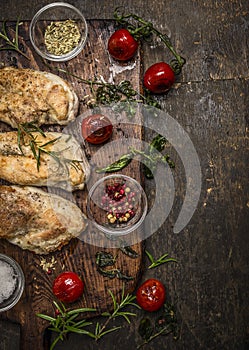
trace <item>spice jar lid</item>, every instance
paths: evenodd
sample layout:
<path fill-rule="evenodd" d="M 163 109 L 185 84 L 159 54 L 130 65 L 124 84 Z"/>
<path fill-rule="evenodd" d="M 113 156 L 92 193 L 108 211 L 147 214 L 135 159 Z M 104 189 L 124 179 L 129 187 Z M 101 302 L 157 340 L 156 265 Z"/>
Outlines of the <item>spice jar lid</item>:
<path fill-rule="evenodd" d="M 55 2 L 47 5 L 40 9 L 34 16 L 30 24 L 29 33 L 31 42 L 36 52 L 45 59 L 52 61 L 62 62 L 70 60 L 79 54 L 82 50 L 86 42 L 88 31 L 86 20 L 82 13 L 75 7 L 70 4 L 62 2 Z"/>

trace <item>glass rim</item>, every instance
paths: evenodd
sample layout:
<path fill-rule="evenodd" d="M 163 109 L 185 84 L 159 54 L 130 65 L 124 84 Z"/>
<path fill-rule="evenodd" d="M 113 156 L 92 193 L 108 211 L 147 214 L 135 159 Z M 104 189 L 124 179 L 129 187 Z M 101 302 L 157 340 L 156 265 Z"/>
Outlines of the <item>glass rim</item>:
<path fill-rule="evenodd" d="M 147 213 L 148 207 L 147 197 L 143 188 L 139 182 L 135 179 L 129 176 L 122 174 L 112 174 L 103 177 L 96 181 L 90 189 L 88 193 L 87 200 L 87 209 L 88 219 L 101 231 L 107 234 L 119 236 L 117 235 L 127 235 L 127 234 L 132 232 L 139 228 L 144 220 Z M 115 178 L 123 178 L 135 184 L 138 188 L 142 196 L 142 199 L 144 203 L 141 216 L 139 217 L 138 221 L 129 227 L 125 228 L 126 227 L 116 228 L 110 228 L 97 223 L 94 218 L 89 207 L 89 202 L 91 199 L 92 195 L 99 185 L 105 181 L 110 179 L 114 179 Z"/>
<path fill-rule="evenodd" d="M 31 43 L 35 50 L 39 55 L 45 59 L 52 61 L 60 62 L 69 60 L 77 56 L 82 50 L 85 45 L 87 39 L 88 33 L 88 26 L 86 20 L 84 16 L 80 10 L 74 6 L 68 3 L 62 2 L 53 2 L 55 3 L 48 4 L 43 7 L 36 12 L 32 19 L 30 23 L 29 30 L 29 35 Z M 57 55 L 46 53 L 45 53 L 35 44 L 34 37 L 34 28 L 41 14 L 50 9 L 54 8 L 56 7 L 62 7 L 70 9 L 76 12 L 80 17 L 84 24 L 85 29 L 84 27 L 85 33 L 81 37 L 80 41 L 76 47 L 74 49 L 67 53 L 62 55 Z"/>
<path fill-rule="evenodd" d="M 13 258 L 9 256 L 2 253 L 0 253 L 0 260 L 1 260 L 9 264 L 14 270 L 17 274 L 17 280 L 18 282 L 17 291 L 14 291 L 13 296 L 12 294 L 9 299 L 12 300 L 9 304 L 3 307 L 2 308 L 0 303 L 0 312 L 2 312 L 6 311 L 10 309 L 16 305 L 20 299 L 23 293 L 25 284 L 25 279 L 23 271 L 21 267 L 17 261 Z M 14 294 L 16 294 L 14 299 L 13 300 L 12 299 Z"/>

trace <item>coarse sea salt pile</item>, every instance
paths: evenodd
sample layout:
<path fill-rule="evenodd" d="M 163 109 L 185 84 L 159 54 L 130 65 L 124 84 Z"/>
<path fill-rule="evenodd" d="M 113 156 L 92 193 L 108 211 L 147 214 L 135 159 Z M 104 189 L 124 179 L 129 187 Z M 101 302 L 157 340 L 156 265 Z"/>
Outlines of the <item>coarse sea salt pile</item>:
<path fill-rule="evenodd" d="M 0 260 L 0 304 L 5 300 L 9 298 L 13 293 L 16 287 L 17 281 L 17 279 L 13 267 L 11 266 L 6 262 Z"/>

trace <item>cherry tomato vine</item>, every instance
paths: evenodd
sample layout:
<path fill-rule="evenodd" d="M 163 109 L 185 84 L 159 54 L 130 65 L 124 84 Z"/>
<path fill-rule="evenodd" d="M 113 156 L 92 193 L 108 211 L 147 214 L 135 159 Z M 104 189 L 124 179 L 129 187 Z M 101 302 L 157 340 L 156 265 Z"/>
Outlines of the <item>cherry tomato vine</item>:
<path fill-rule="evenodd" d="M 152 23 L 147 21 L 143 19 L 137 15 L 132 13 L 128 14 L 121 14 L 118 7 L 114 12 L 114 18 L 119 25 L 124 26 L 128 30 L 135 40 L 148 39 L 154 34 L 163 42 L 173 55 L 175 57 L 170 61 L 170 65 L 176 75 L 180 74 L 183 66 L 186 62 L 185 58 L 178 54 L 173 46 L 170 39 L 167 35 L 162 33 L 154 27 Z"/>

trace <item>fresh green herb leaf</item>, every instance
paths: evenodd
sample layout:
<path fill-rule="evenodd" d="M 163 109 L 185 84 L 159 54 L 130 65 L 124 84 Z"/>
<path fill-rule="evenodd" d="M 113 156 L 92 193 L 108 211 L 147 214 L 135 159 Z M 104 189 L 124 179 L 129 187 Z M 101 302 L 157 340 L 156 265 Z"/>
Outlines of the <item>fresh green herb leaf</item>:
<path fill-rule="evenodd" d="M 118 160 L 105 167 L 96 169 L 96 173 L 101 173 L 105 172 L 108 173 L 115 172 L 121 170 L 127 166 L 131 161 L 131 160 L 137 156 L 141 157 L 145 166 L 145 174 L 148 179 L 152 179 L 154 170 L 155 172 L 156 167 L 159 162 L 166 164 L 166 163 L 172 168 L 176 167 L 175 166 L 174 162 L 171 160 L 169 155 L 161 155 L 160 153 L 164 148 L 166 144 L 167 140 L 163 136 L 159 134 L 152 140 L 147 150 L 144 151 L 133 148 L 135 147 L 130 147 L 130 153 L 125 154 L 121 156 Z"/>
<path fill-rule="evenodd" d="M 6 43 L 6 45 L 0 45 L 0 50 L 11 50 L 15 51 L 20 54 L 27 59 L 30 60 L 30 59 L 19 47 L 19 36 L 18 31 L 20 23 L 19 18 L 18 18 L 16 22 L 15 29 L 15 33 L 13 38 L 8 34 L 7 27 L 7 21 L 4 21 L 2 27 L 2 31 L 0 31 L 0 38 L 4 40 Z"/>
<path fill-rule="evenodd" d="M 162 256 L 157 259 L 154 259 L 152 255 L 146 250 L 145 251 L 145 252 L 151 263 L 151 265 L 147 268 L 150 269 L 151 269 L 166 263 L 171 262 L 176 262 L 177 264 L 177 260 L 173 258 L 168 258 L 169 253 L 168 255 L 167 253 L 162 255 Z"/>
<path fill-rule="evenodd" d="M 63 303 L 58 304 L 55 300 L 53 303 L 55 307 L 60 313 L 56 318 L 47 315 L 41 314 L 37 314 L 37 316 L 49 322 L 51 326 L 49 329 L 54 332 L 58 334 L 51 345 L 50 350 L 54 349 L 55 346 L 59 340 L 63 341 L 68 333 L 72 332 L 74 333 L 86 335 L 96 340 L 97 341 L 101 338 L 107 334 L 115 331 L 121 328 L 121 326 L 115 326 L 111 328 L 107 328 L 111 320 L 119 317 L 123 317 L 130 324 L 130 318 L 136 316 L 136 314 L 125 309 L 131 306 L 138 308 L 140 308 L 134 301 L 136 297 L 130 294 L 125 295 L 124 286 L 123 286 L 121 294 L 121 300 L 117 300 L 112 291 L 108 290 L 112 300 L 113 306 L 113 312 L 103 312 L 101 316 L 107 318 L 105 322 L 102 324 L 99 322 L 96 323 L 95 328 L 93 332 L 87 328 L 93 325 L 93 322 L 84 319 L 76 321 L 76 318 L 82 314 L 89 312 L 95 312 L 97 309 L 89 308 L 83 308 L 68 310 Z"/>
<path fill-rule="evenodd" d="M 83 328 L 89 326 L 93 323 L 85 320 L 76 321 L 76 319 L 80 314 L 88 312 L 96 312 L 96 309 L 90 308 L 82 308 L 71 310 L 67 310 L 63 303 L 58 304 L 55 300 L 53 303 L 55 307 L 59 312 L 58 316 L 56 318 L 46 315 L 38 313 L 37 316 L 41 318 L 50 322 L 51 327 L 49 329 L 59 334 L 54 340 L 50 347 L 50 350 L 53 350 L 58 341 L 61 340 L 63 341 L 67 334 L 70 332 L 89 335 L 89 331 Z"/>
<path fill-rule="evenodd" d="M 81 161 L 79 160 L 69 159 L 62 156 L 62 152 L 66 150 L 61 150 L 57 152 L 51 151 L 47 149 L 47 146 L 55 144 L 61 137 L 58 137 L 41 144 L 34 135 L 33 133 L 38 133 L 46 139 L 46 135 L 41 128 L 37 126 L 34 122 L 29 122 L 27 123 L 22 123 L 18 125 L 18 137 L 17 135 L 18 148 L 24 156 L 23 147 L 29 146 L 36 161 L 37 165 L 37 170 L 39 171 L 41 163 L 41 154 L 47 154 L 53 158 L 57 162 L 60 167 L 64 167 L 68 171 L 68 167 L 69 165 L 78 170 L 80 169 L 80 165 Z"/>
<path fill-rule="evenodd" d="M 108 173 L 115 172 L 121 170 L 127 166 L 128 166 L 132 159 L 133 158 L 132 155 L 128 153 L 120 157 L 118 160 L 111 164 L 106 167 L 96 169 L 96 173 L 104 173 L 102 172 Z"/>
<path fill-rule="evenodd" d="M 36 314 L 37 316 L 41 318 L 50 322 L 52 322 L 56 321 L 56 319 L 52 317 L 47 315 L 41 314 L 37 313 L 39 314 Z"/>
<path fill-rule="evenodd" d="M 108 290 L 109 293 L 112 299 L 113 305 L 113 312 L 111 313 L 103 313 L 102 316 L 107 316 L 107 320 L 106 321 L 102 326 L 98 323 L 96 324 L 95 333 L 95 339 L 97 340 L 101 338 L 103 336 L 109 333 L 117 330 L 121 328 L 120 326 L 111 328 L 112 329 L 106 329 L 111 320 L 112 320 L 118 317 L 123 317 L 129 324 L 130 322 L 130 317 L 136 316 L 136 314 L 128 311 L 124 311 L 124 307 L 125 308 L 129 306 L 133 306 L 139 308 L 140 308 L 138 305 L 133 302 L 135 298 L 135 296 L 129 294 L 129 292 L 126 296 L 124 292 L 124 287 L 123 285 L 121 296 L 121 300 L 118 302 L 111 290 Z"/>
<path fill-rule="evenodd" d="M 96 309 L 92 308 L 78 308 L 80 309 L 76 309 L 68 311 L 67 312 L 68 315 L 74 315 L 78 313 L 79 315 L 79 313 L 92 312 L 96 311 Z"/>

